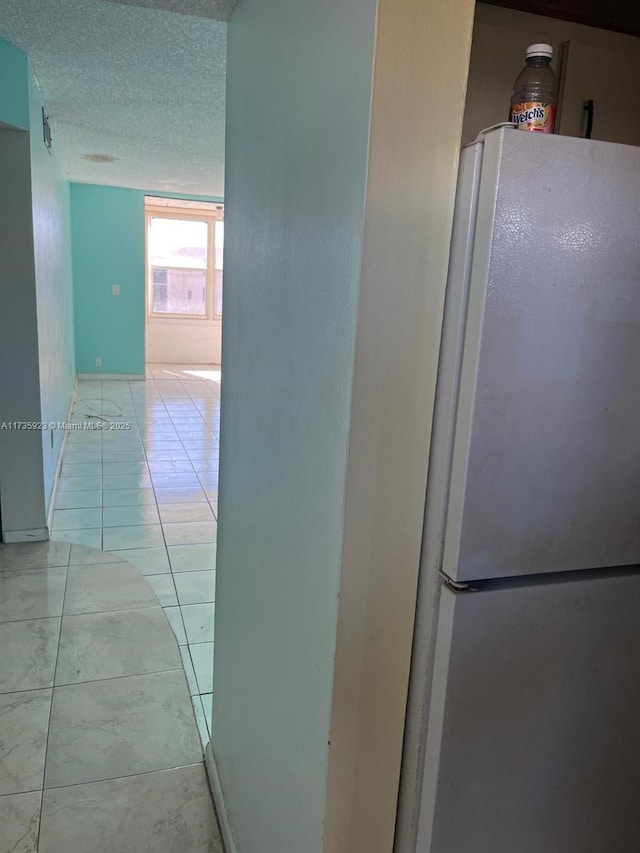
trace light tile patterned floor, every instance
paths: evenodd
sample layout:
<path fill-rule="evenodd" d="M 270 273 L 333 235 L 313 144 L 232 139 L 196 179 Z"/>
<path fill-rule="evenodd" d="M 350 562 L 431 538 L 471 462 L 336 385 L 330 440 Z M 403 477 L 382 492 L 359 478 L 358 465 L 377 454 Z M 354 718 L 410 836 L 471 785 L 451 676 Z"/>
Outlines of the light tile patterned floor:
<path fill-rule="evenodd" d="M 149 581 L 161 603 L 178 639 L 202 741 L 207 742 L 210 734 L 213 670 L 213 645 L 220 405 L 220 370 L 209 366 L 153 365 L 148 368 L 146 381 L 79 381 L 72 421 L 95 428 L 69 431 L 54 505 L 51 538 L 109 551 L 137 566 Z"/>
<path fill-rule="evenodd" d="M 78 545 L 55 541 L 0 546 L 0 824 L 0 853 L 84 853 L 88 850 L 115 853 L 152 850 L 156 853 L 223 853 L 219 829 L 213 810 L 180 652 L 154 593 L 139 571 L 113 554 L 94 551 Z"/>

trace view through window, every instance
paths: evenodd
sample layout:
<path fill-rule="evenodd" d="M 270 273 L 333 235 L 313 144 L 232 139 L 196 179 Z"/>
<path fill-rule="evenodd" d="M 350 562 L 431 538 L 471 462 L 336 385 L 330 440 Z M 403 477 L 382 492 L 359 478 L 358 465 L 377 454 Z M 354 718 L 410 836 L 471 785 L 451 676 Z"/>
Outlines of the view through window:
<path fill-rule="evenodd" d="M 222 205 L 207 205 L 205 209 L 183 208 L 167 206 L 157 208 L 147 202 L 147 236 L 148 304 L 150 316 L 187 317 L 211 319 L 222 316 L 222 299 L 224 226 Z"/>

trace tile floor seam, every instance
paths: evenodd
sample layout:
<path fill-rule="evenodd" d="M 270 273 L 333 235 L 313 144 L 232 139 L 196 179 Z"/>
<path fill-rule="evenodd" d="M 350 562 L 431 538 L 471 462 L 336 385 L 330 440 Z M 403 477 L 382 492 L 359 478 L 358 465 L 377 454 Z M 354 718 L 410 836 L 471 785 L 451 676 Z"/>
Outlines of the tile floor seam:
<path fill-rule="evenodd" d="M 60 623 L 58 632 L 56 653 L 52 676 L 51 693 L 44 749 L 44 760 L 42 770 L 42 776 L 40 801 L 40 805 L 38 813 L 38 827 L 36 839 L 36 851 L 38 851 L 40 846 L 40 836 L 42 824 L 42 813 L 44 798 L 44 785 L 51 727 L 53 706 L 54 688 L 59 659 L 62 631 L 62 620 L 69 576 L 69 564 L 71 557 L 71 547 L 69 547 L 69 553 L 62 600 L 60 619 Z"/>
<path fill-rule="evenodd" d="M 154 669 L 139 673 L 133 674 L 129 673 L 118 675 L 109 675 L 80 681 L 55 683 L 51 689 L 55 689 L 65 687 L 73 687 L 105 681 L 115 681 L 123 678 L 127 678 L 173 672 L 182 672 L 182 667 L 172 667 L 170 668 Z"/>
<path fill-rule="evenodd" d="M 100 785 L 106 782 L 113 782 L 122 779 L 130 779 L 134 777 L 141 777 L 159 773 L 171 773 L 176 770 L 191 767 L 202 767 L 203 761 L 177 765 L 168 768 L 151 770 L 145 770 L 119 776 L 105 778 L 88 782 L 78 782 L 62 785 L 58 785 L 47 788 L 38 789 L 38 791 L 28 792 L 23 793 L 47 792 L 70 788 L 76 788 L 94 785 Z"/>

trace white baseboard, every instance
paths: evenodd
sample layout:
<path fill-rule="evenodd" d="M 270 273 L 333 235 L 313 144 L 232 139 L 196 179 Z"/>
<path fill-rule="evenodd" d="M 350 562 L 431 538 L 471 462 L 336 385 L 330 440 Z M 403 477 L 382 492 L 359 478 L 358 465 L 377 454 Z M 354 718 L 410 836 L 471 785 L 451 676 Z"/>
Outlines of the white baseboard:
<path fill-rule="evenodd" d="M 238 849 L 233 834 L 220 779 L 216 764 L 212 744 L 210 740 L 205 749 L 205 765 L 220 827 L 225 853 L 238 853 Z"/>
<path fill-rule="evenodd" d="M 113 374 L 91 373 L 80 373 L 76 375 L 78 380 L 109 381 L 144 381 L 146 378 L 146 374 Z"/>
<path fill-rule="evenodd" d="M 35 529 L 27 530 L 8 531 L 4 530 L 2 533 L 4 543 L 10 544 L 32 542 L 48 541 L 49 537 L 49 531 L 47 527 Z"/>
<path fill-rule="evenodd" d="M 60 447 L 49 501 L 49 505 L 47 515 L 47 524 L 50 531 L 52 527 L 52 519 L 57 491 L 68 435 L 68 430 L 64 430 L 63 437 Z M 69 423 L 72 419 L 72 414 L 77 392 L 77 384 L 78 380 L 76 376 L 70 402 L 68 408 L 66 422 Z"/>

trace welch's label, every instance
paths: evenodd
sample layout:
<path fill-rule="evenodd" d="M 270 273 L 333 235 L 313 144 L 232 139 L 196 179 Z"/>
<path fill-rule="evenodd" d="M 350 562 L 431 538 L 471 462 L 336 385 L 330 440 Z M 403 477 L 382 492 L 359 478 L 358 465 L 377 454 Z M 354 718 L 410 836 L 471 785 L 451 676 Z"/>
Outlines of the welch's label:
<path fill-rule="evenodd" d="M 540 102 L 524 102 L 522 103 L 513 104 L 511 108 L 510 121 L 517 125 L 518 129 L 523 130 L 544 133 L 553 133 L 554 129 L 556 109 L 556 105 Z"/>

